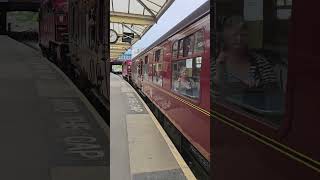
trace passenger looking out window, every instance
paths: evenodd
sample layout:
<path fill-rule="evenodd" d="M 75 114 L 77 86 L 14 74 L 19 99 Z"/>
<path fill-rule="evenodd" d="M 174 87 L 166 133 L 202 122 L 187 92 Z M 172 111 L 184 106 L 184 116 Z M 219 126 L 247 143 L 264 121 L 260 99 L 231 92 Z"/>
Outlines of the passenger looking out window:
<path fill-rule="evenodd" d="M 263 87 L 267 88 L 275 85 L 276 79 L 273 69 L 270 63 L 264 56 L 253 51 L 248 51 L 248 34 L 247 27 L 245 23 L 240 16 L 234 16 L 226 20 L 224 24 L 224 28 L 223 36 L 224 46 L 218 56 L 213 71 L 215 75 L 214 78 L 214 82 L 218 84 L 222 79 L 226 80 L 231 83 L 239 82 L 245 87 L 253 88 L 258 87 Z M 216 73 L 216 66 L 220 66 L 221 73 Z"/>
<path fill-rule="evenodd" d="M 196 57 L 198 58 L 182 60 L 173 63 L 173 69 L 172 73 L 173 73 L 172 77 L 173 81 L 172 85 L 172 89 L 176 92 L 182 95 L 192 98 L 197 98 L 199 97 L 200 87 L 200 76 L 201 62 L 202 58 L 200 57 Z"/>
<path fill-rule="evenodd" d="M 187 70 L 184 66 L 182 69 L 181 67 L 180 75 L 177 81 L 177 83 L 179 91 L 180 92 L 184 94 L 193 94 L 187 91 L 189 91 L 193 89 L 191 88 L 195 86 L 195 82 L 191 79 L 193 78 L 188 77 L 187 72 Z"/>
<path fill-rule="evenodd" d="M 217 3 L 217 28 L 216 49 L 213 53 L 214 58 L 211 67 L 213 86 L 212 94 L 215 102 L 223 104 L 231 110 L 235 109 L 239 112 L 244 113 L 260 120 L 270 123 L 278 125 L 284 114 L 284 103 L 286 84 L 286 74 L 288 54 L 288 18 L 277 19 L 276 13 L 277 7 L 274 1 L 263 1 L 264 3 L 258 4 L 264 10 L 262 15 L 258 14 L 254 15 L 249 13 L 251 5 L 248 1 L 238 0 L 234 0 L 238 3 L 233 3 L 225 1 Z"/>

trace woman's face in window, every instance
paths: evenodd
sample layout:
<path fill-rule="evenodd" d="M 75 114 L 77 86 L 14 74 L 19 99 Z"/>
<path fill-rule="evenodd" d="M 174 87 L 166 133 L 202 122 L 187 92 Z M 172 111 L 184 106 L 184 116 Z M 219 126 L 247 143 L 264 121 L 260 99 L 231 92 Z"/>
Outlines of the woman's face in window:
<path fill-rule="evenodd" d="M 181 76 L 182 78 L 186 78 L 187 76 L 187 71 L 186 70 L 182 70 L 181 72 Z"/>
<path fill-rule="evenodd" d="M 238 23 L 240 24 L 236 24 L 229 26 L 225 27 L 224 34 L 224 39 L 225 47 L 228 49 L 232 50 L 236 50 L 243 51 L 247 49 L 248 43 L 248 32 L 247 30 L 242 23 Z"/>

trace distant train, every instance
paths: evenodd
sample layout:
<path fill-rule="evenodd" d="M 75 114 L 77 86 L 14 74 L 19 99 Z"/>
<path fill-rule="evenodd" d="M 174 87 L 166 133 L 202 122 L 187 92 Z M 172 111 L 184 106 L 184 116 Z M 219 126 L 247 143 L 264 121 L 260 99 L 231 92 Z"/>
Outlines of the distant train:
<path fill-rule="evenodd" d="M 123 65 L 123 61 L 115 60 L 113 61 L 111 61 L 110 66 L 110 72 L 111 72 L 115 74 L 120 74 L 122 73 Z"/>
<path fill-rule="evenodd" d="M 132 60 L 125 60 L 122 65 L 122 77 L 129 82 L 131 81 L 131 72 Z"/>
<path fill-rule="evenodd" d="M 160 118 L 158 117 L 180 152 L 193 163 L 188 165 L 196 167 L 200 171 L 196 172 L 198 179 L 208 179 L 210 163 L 210 62 L 210 2 L 208 1 L 190 15 L 155 42 L 135 57 L 133 58 L 131 68 L 131 78 L 133 84 L 155 106 L 155 111 L 160 111 L 166 118 Z M 127 71 L 123 71 L 123 76 L 127 77 Z"/>

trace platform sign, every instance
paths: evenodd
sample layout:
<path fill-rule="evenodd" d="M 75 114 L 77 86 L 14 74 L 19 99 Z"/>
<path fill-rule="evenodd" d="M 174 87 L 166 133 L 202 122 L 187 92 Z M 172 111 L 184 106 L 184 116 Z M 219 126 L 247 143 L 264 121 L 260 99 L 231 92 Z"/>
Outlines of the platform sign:
<path fill-rule="evenodd" d="M 123 32 L 122 42 L 126 42 L 131 43 L 134 38 L 134 34 L 133 33 L 129 33 Z"/>
<path fill-rule="evenodd" d="M 126 52 L 119 56 L 118 60 L 131 60 L 132 58 L 132 50 L 130 49 L 129 48 Z"/>

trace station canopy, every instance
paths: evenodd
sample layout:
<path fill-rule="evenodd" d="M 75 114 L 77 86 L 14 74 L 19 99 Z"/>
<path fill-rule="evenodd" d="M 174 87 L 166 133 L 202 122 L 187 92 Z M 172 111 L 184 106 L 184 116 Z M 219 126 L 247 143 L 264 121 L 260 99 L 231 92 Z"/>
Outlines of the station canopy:
<path fill-rule="evenodd" d="M 118 58 L 122 54 L 128 49 L 143 36 L 171 5 L 174 0 L 110 0 L 110 41 L 114 41 L 110 43 L 110 52 L 111 60 Z"/>

